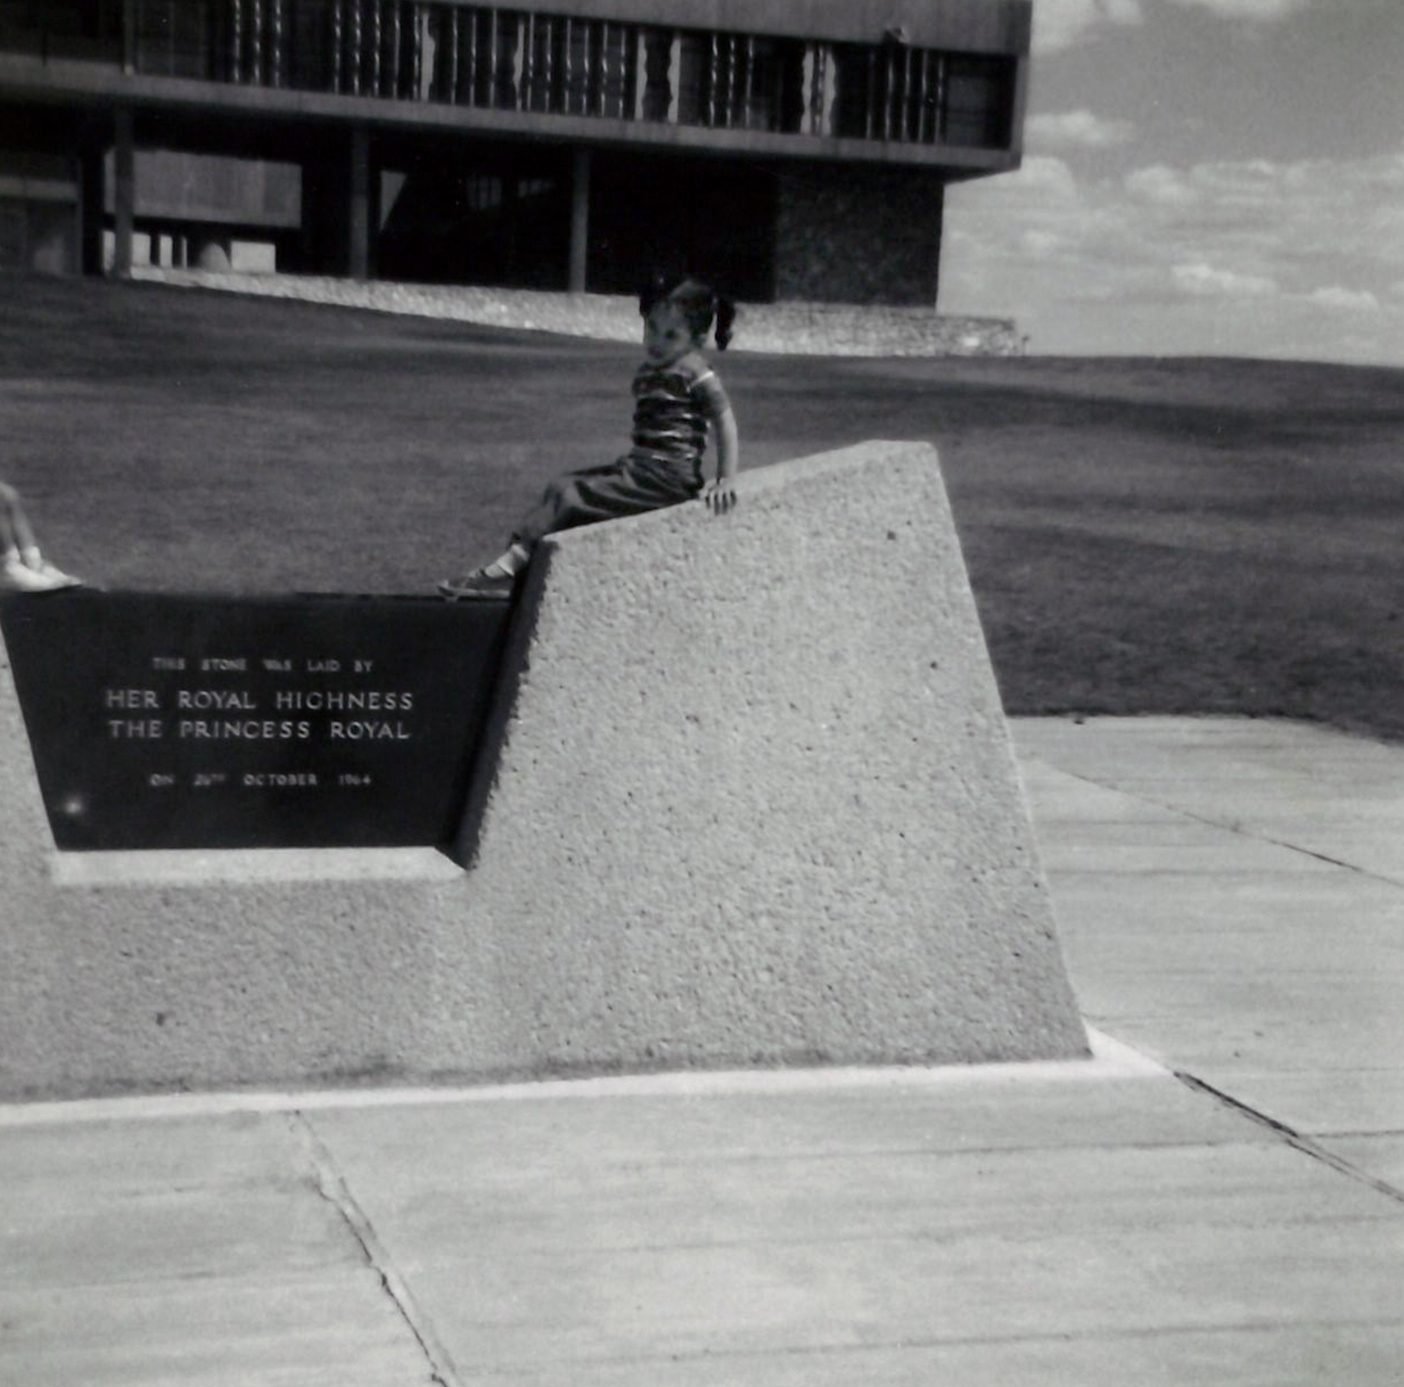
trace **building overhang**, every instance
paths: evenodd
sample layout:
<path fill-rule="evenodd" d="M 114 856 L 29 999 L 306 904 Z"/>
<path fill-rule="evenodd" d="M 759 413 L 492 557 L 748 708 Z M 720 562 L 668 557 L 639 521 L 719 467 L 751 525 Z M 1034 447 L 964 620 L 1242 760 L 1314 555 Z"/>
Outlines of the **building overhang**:
<path fill-rule="evenodd" d="M 954 181 L 1012 170 L 1020 165 L 1020 149 L 989 148 L 734 129 L 454 105 L 424 101 L 389 101 L 376 97 L 127 74 L 106 65 L 70 60 L 41 60 L 0 53 L 0 102 L 85 108 L 96 116 L 124 106 L 143 116 L 177 116 L 159 142 L 166 148 L 202 147 L 207 135 L 201 123 L 270 127 L 299 125 L 352 126 L 393 133 L 551 141 L 566 145 L 763 159 L 928 168 Z"/>
<path fill-rule="evenodd" d="M 900 29 L 903 42 L 919 47 L 975 53 L 1026 56 L 1029 52 L 1033 0 L 669 0 L 665 8 L 655 0 L 550 0 L 549 10 L 554 14 L 638 24 L 665 24 L 679 28 L 786 36 L 820 41 L 876 44 Z"/>

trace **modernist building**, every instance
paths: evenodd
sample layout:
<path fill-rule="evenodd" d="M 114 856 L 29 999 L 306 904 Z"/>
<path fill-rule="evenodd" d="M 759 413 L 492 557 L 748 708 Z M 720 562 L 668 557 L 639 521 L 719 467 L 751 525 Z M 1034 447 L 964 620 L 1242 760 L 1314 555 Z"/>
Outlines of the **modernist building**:
<path fill-rule="evenodd" d="M 542 0 L 542 9 L 427 0 L 0 0 L 0 264 L 100 272 L 105 231 L 118 274 L 130 266 L 134 239 L 147 237 L 178 264 L 242 238 L 266 245 L 281 270 L 613 292 L 632 289 L 649 264 L 694 265 L 726 282 L 740 298 L 929 305 L 936 301 L 944 189 L 949 182 L 1010 170 L 1019 162 L 1032 0 Z"/>

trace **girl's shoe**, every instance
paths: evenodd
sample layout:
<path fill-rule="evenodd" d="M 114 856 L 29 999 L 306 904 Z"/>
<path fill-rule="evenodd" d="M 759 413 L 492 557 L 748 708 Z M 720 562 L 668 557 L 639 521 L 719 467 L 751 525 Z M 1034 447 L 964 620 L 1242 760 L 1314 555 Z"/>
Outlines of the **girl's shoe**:
<path fill-rule="evenodd" d="M 59 569 L 47 560 L 40 557 L 36 564 L 30 564 L 31 570 L 50 580 L 54 589 L 75 587 L 83 585 L 82 580 Z"/>
<path fill-rule="evenodd" d="M 437 585 L 440 593 L 451 600 L 508 600 L 512 595 L 517 580 L 512 574 L 491 574 L 481 567 L 457 579 L 444 580 Z"/>
<path fill-rule="evenodd" d="M 0 564 L 0 590 L 20 592 L 49 592 L 77 584 L 77 580 L 68 577 L 56 569 L 46 572 L 48 565 L 38 568 L 31 567 L 16 554 L 5 555 Z"/>

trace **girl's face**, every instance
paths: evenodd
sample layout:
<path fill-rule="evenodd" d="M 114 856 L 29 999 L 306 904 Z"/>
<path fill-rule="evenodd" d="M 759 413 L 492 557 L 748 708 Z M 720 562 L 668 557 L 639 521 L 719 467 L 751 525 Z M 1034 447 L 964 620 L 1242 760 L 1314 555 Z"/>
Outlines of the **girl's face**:
<path fill-rule="evenodd" d="M 643 340 L 646 357 L 651 364 L 664 366 L 672 364 L 698 345 L 690 328 L 678 305 L 667 298 L 654 303 L 645 319 Z"/>

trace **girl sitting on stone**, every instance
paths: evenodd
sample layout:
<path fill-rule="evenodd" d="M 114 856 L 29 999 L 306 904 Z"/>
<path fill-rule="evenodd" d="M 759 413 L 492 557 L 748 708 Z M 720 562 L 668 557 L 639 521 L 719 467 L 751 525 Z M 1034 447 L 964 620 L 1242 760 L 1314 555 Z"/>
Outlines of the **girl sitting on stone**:
<path fill-rule="evenodd" d="M 738 432 L 726 391 L 701 352 L 714 323 L 717 349 L 726 349 L 735 307 L 704 283 L 682 276 L 655 279 L 640 297 L 645 358 L 632 381 L 635 408 L 631 450 L 611 464 L 565 474 L 549 484 L 540 502 L 518 525 L 506 550 L 491 562 L 459 578 L 442 582 L 439 589 L 448 598 L 508 598 L 539 540 L 547 533 L 669 506 L 701 496 L 714 514 L 729 510 L 736 502 L 733 480 L 739 464 Z M 716 477 L 704 485 L 701 464 L 709 424 L 716 436 Z"/>
<path fill-rule="evenodd" d="M 17 491 L 0 480 L 0 591 L 46 592 L 80 585 L 79 580 L 63 572 L 43 558 Z"/>

